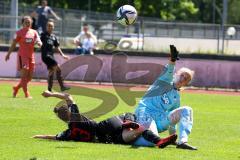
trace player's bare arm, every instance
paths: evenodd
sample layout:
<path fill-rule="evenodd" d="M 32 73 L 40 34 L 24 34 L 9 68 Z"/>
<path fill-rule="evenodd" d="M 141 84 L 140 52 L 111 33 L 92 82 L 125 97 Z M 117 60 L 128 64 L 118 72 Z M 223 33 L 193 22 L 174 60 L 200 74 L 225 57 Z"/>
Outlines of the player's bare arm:
<path fill-rule="evenodd" d="M 66 104 L 71 104 L 75 103 L 72 96 L 70 94 L 66 93 L 52 92 L 48 91 L 44 91 L 42 94 L 42 96 L 46 98 L 51 97 L 53 97 L 61 99 L 66 101 L 68 103 Z"/>
<path fill-rule="evenodd" d="M 31 138 L 42 139 L 56 140 L 56 135 L 36 135 Z"/>
<path fill-rule="evenodd" d="M 66 56 L 62 51 L 60 47 L 56 47 L 56 49 L 63 58 L 67 60 L 69 59 L 69 56 Z"/>
<path fill-rule="evenodd" d="M 55 19 L 60 20 L 62 19 L 52 10 L 51 11 L 52 16 L 53 15 Z"/>
<path fill-rule="evenodd" d="M 8 51 L 8 52 L 5 57 L 5 61 L 8 61 L 12 52 L 13 52 L 16 47 L 17 41 L 14 39 L 12 42 L 12 43 Z"/>

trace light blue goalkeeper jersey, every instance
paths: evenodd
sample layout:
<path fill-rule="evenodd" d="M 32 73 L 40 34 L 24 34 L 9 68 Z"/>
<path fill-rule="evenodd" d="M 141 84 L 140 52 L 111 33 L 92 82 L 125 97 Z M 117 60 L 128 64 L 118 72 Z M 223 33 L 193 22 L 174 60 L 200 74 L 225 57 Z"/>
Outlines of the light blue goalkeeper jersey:
<path fill-rule="evenodd" d="M 176 65 L 168 64 L 164 67 L 164 69 L 162 73 L 157 79 L 150 87 L 144 96 L 140 101 L 137 108 L 135 112 L 137 116 L 139 112 L 139 111 L 143 109 L 147 112 L 146 114 L 150 115 L 157 125 L 158 131 L 161 132 L 168 129 L 170 123 L 167 116 L 168 116 L 169 112 L 179 107 L 180 107 L 180 96 L 178 90 L 174 87 L 173 80 L 173 74 L 175 66 Z"/>

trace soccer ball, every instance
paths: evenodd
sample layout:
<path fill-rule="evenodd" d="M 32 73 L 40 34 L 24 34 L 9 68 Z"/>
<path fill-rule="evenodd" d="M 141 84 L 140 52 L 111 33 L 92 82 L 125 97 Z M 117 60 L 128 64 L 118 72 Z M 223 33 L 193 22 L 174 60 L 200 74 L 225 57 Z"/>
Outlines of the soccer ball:
<path fill-rule="evenodd" d="M 117 13 L 116 17 L 117 15 L 117 22 L 125 26 L 127 26 L 133 24 L 136 20 L 137 16 L 137 12 L 135 8 L 133 6 L 129 5 L 123 5 L 125 6 L 121 6 L 118 10 Z"/>

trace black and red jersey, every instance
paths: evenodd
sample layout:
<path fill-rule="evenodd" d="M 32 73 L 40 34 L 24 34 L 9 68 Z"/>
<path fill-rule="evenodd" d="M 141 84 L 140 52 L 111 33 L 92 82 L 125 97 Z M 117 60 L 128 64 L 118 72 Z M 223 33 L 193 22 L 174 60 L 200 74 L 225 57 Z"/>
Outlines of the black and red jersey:
<path fill-rule="evenodd" d="M 80 113 L 78 108 L 76 104 L 72 104 L 68 106 L 69 110 L 71 113 L 71 119 L 68 125 L 68 129 L 56 135 L 56 139 L 59 140 L 63 140 L 68 141 L 72 140 L 74 141 L 91 142 L 96 141 L 104 143 L 124 143 L 123 139 L 122 138 L 122 132 L 123 130 L 122 125 L 125 120 L 135 121 L 135 117 L 133 113 L 128 113 L 118 116 L 114 116 L 105 120 L 101 121 L 98 124 L 97 122 L 86 117 Z"/>

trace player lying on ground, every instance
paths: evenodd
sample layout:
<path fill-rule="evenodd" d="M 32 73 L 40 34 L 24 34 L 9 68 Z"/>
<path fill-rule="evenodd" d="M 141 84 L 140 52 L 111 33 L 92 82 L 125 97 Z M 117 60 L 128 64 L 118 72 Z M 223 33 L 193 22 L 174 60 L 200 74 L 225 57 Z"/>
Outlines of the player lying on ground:
<path fill-rule="evenodd" d="M 56 77 L 60 86 L 62 92 L 71 88 L 64 86 L 63 79 L 61 74 L 61 70 L 57 62 L 54 57 L 54 53 L 53 48 L 55 47 L 56 49 L 64 59 L 68 60 L 69 58 L 68 56 L 64 55 L 60 47 L 58 46 L 60 45 L 58 40 L 56 36 L 53 34 L 54 26 L 54 22 L 50 20 L 50 21 L 47 22 L 46 31 L 41 34 L 41 40 L 43 44 L 41 48 L 41 55 L 42 61 L 46 64 L 48 71 L 48 90 L 51 91 L 52 91 L 53 81 L 54 73 L 56 73 Z"/>
<path fill-rule="evenodd" d="M 57 140 L 63 140 L 67 141 L 72 140 L 74 141 L 91 142 L 114 143 L 119 144 L 131 144 L 135 139 L 141 135 L 147 140 L 150 141 L 160 148 L 163 148 L 177 140 L 177 136 L 178 135 L 174 134 L 166 138 L 160 139 L 160 137 L 154 134 L 151 130 L 146 130 L 141 126 L 135 122 L 135 115 L 131 113 L 127 113 L 119 116 L 115 116 L 102 121 L 98 123 L 86 117 L 80 113 L 77 106 L 74 102 L 72 96 L 66 93 L 62 93 L 45 91 L 42 95 L 45 97 L 54 97 L 62 99 L 66 101 L 67 106 L 55 107 L 54 111 L 61 120 L 68 123 L 68 129 L 61 133 L 56 135 L 37 135 L 33 137 L 36 138 L 48 139 Z"/>
<path fill-rule="evenodd" d="M 34 45 L 37 44 L 40 48 L 42 45 L 42 43 L 39 37 L 37 32 L 35 30 L 31 29 L 32 21 L 32 20 L 30 16 L 24 16 L 22 19 L 22 29 L 18 30 L 16 33 L 12 43 L 5 58 L 5 61 L 9 61 L 11 53 L 13 52 L 16 47 L 17 42 L 19 44 L 18 55 L 17 57 L 18 61 L 18 69 L 20 72 L 21 81 L 15 86 L 13 88 L 13 97 L 15 98 L 17 95 L 19 89 L 22 88 L 24 92 L 26 98 L 32 98 L 28 90 L 28 83 L 31 81 L 33 73 L 35 67 L 34 50 Z"/>
<path fill-rule="evenodd" d="M 146 128 L 157 128 L 157 130 L 153 130 L 155 134 L 160 133 L 168 129 L 170 134 L 176 133 L 175 125 L 178 124 L 179 130 L 179 139 L 177 143 L 177 148 L 185 149 L 196 150 L 196 147 L 191 146 L 187 143 L 189 135 L 191 131 L 193 123 L 193 116 L 192 109 L 187 106 L 180 107 L 180 98 L 179 91 L 181 87 L 185 86 L 190 83 L 193 77 L 194 71 L 187 68 L 182 68 L 173 75 L 175 66 L 175 61 L 179 59 L 178 54 L 179 54 L 175 46 L 171 45 L 170 48 L 171 51 L 169 63 L 165 66 L 163 71 L 161 75 L 157 79 L 150 87 L 144 96 L 140 101 L 135 111 L 135 115 L 137 116 L 137 122 L 142 125 Z M 141 137 L 135 142 L 135 145 L 144 145 L 149 146 L 153 145 Z"/>

